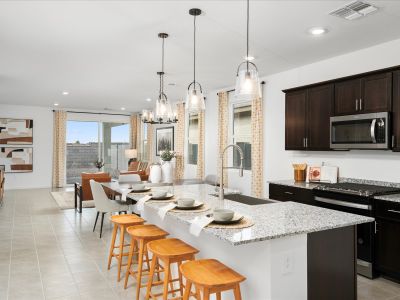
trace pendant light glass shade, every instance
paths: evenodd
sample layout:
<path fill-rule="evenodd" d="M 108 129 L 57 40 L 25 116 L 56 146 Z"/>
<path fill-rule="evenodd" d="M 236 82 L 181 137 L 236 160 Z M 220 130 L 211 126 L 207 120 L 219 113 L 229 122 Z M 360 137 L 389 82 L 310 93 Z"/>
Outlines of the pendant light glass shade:
<path fill-rule="evenodd" d="M 189 113 L 197 113 L 200 111 L 204 111 L 205 109 L 205 104 L 204 97 L 200 84 L 198 88 L 196 88 L 194 82 L 192 82 L 192 83 L 189 87 L 187 92 L 186 103 L 186 108 Z"/>
<path fill-rule="evenodd" d="M 162 121 L 167 122 L 172 120 L 173 118 L 173 114 L 171 106 L 165 94 L 160 94 L 160 95 L 156 103 L 155 113 L 155 117 L 157 121 L 164 122 Z"/>
<path fill-rule="evenodd" d="M 240 99 L 245 100 L 252 100 L 261 97 L 261 89 L 260 82 L 257 69 L 253 63 L 247 62 L 243 62 L 239 67 L 237 73 L 235 91 L 235 96 Z M 249 67 L 240 67 L 248 63 Z"/>
<path fill-rule="evenodd" d="M 237 70 L 235 92 L 235 97 L 242 100 L 252 100 L 261 97 L 261 89 L 259 77 L 257 68 L 255 64 L 249 61 L 249 11 L 250 13 L 249 4 L 249 0 L 247 0 L 247 25 L 246 48 L 246 60 L 239 65 Z"/>
<path fill-rule="evenodd" d="M 193 8 L 189 10 L 189 14 L 194 17 L 193 30 L 193 38 L 194 36 L 193 43 L 193 81 L 189 84 L 187 92 L 186 102 L 185 109 L 190 113 L 197 113 L 205 110 L 205 101 L 201 85 L 196 80 L 196 17 L 200 15 L 203 12 L 197 8 Z"/>

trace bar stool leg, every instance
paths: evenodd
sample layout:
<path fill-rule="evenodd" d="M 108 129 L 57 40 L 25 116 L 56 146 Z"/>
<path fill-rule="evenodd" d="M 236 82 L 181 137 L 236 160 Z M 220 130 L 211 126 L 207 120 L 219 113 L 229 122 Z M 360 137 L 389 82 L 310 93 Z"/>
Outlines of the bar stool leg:
<path fill-rule="evenodd" d="M 217 300 L 221 300 L 221 292 L 217 292 L 216 294 Z"/>
<path fill-rule="evenodd" d="M 235 300 L 240 300 L 242 299 L 241 295 L 240 286 L 239 284 L 236 284 L 234 288 L 234 292 Z"/>
<path fill-rule="evenodd" d="M 123 255 L 124 241 L 125 226 L 121 225 L 120 230 L 120 240 L 118 262 L 118 277 L 117 281 L 119 282 L 120 280 L 121 268 Z"/>
<path fill-rule="evenodd" d="M 147 285 L 146 297 L 144 298 L 147 300 L 149 300 L 151 290 L 153 282 L 153 277 L 154 275 L 157 262 L 157 258 L 153 255 L 151 263 L 150 271 L 148 280 Z"/>
<path fill-rule="evenodd" d="M 112 238 L 110 248 L 108 263 L 108 270 L 110 270 L 111 262 L 113 255 L 115 242 L 116 238 L 117 230 L 118 228 L 116 224 L 114 224 L 114 226 L 112 234 Z"/>
<path fill-rule="evenodd" d="M 191 282 L 187 280 L 186 282 L 185 291 L 183 296 L 183 300 L 189 300 L 191 289 L 192 284 Z M 198 300 L 200 300 L 199 298 Z"/>
<path fill-rule="evenodd" d="M 133 239 L 131 239 L 131 243 L 130 246 L 128 259 L 126 272 L 125 276 L 124 289 L 128 288 L 127 287 L 128 279 L 130 275 L 130 273 L 133 257 L 134 248 L 135 244 L 135 240 Z"/>
<path fill-rule="evenodd" d="M 136 300 L 139 300 L 141 284 L 142 274 L 143 263 L 144 251 L 145 246 L 143 240 L 140 240 L 139 247 L 139 257 L 137 275 L 137 279 L 136 296 Z"/>
<path fill-rule="evenodd" d="M 204 288 L 203 295 L 203 300 L 209 300 L 210 298 L 210 290 L 206 288 Z"/>
<path fill-rule="evenodd" d="M 182 298 L 183 294 L 183 286 L 182 273 L 181 275 L 180 268 L 181 262 L 178 262 L 178 269 L 179 281 L 180 295 Z"/>
<path fill-rule="evenodd" d="M 171 274 L 170 271 L 170 262 L 171 261 L 168 260 L 164 261 L 165 266 L 164 267 L 164 277 L 163 294 L 163 300 L 167 300 L 168 296 L 168 287 Z"/>

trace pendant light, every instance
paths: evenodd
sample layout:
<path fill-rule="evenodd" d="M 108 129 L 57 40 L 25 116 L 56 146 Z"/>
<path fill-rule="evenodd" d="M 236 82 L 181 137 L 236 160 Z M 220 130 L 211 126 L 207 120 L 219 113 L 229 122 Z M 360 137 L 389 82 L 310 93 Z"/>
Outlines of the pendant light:
<path fill-rule="evenodd" d="M 194 23 L 193 56 L 193 81 L 189 84 L 187 92 L 186 104 L 186 108 L 189 113 L 197 113 L 205 110 L 205 103 L 201 85 L 196 80 L 196 17 L 200 15 L 203 12 L 197 8 L 193 8 L 189 10 L 189 14 L 194 17 Z"/>
<path fill-rule="evenodd" d="M 159 33 L 158 37 L 162 39 L 162 71 L 156 73 L 159 77 L 159 93 L 158 98 L 156 102 L 155 109 L 155 113 L 143 110 L 142 115 L 142 120 L 144 123 L 159 124 L 165 124 L 176 123 L 177 121 L 176 115 L 174 115 L 170 102 L 168 100 L 167 96 L 164 92 L 164 51 L 165 40 L 168 36 L 168 33 Z"/>
<path fill-rule="evenodd" d="M 252 100 L 261 97 L 261 90 L 258 72 L 257 68 L 255 64 L 249 61 L 249 0 L 247 0 L 247 21 L 246 56 L 246 60 L 239 64 L 237 70 L 235 92 L 235 97 L 245 100 Z"/>

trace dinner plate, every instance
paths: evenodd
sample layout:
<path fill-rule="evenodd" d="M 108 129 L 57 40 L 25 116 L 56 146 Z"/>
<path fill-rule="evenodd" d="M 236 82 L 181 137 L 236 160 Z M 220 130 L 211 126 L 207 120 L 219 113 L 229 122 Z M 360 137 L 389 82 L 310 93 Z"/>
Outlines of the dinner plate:
<path fill-rule="evenodd" d="M 194 205 L 192 206 L 176 206 L 175 209 L 184 210 L 194 210 L 199 208 L 203 206 L 204 204 L 204 203 L 199 201 L 195 201 Z M 173 202 L 178 205 L 178 202 L 176 201 Z"/>
<path fill-rule="evenodd" d="M 140 190 L 133 190 L 130 192 L 135 193 L 147 192 L 151 190 L 151 188 L 149 187 L 145 187 L 144 189 Z"/>
<path fill-rule="evenodd" d="M 235 224 L 241 221 L 244 217 L 243 215 L 236 213 L 235 214 L 233 218 L 233 219 L 226 221 L 221 221 L 213 220 L 213 222 L 211 223 L 225 225 Z M 206 215 L 209 217 L 210 217 L 214 216 L 211 214 Z"/>
<path fill-rule="evenodd" d="M 164 196 L 160 197 L 154 197 L 153 195 L 151 199 L 154 200 L 167 200 L 172 198 L 173 196 L 174 198 L 174 194 L 168 193 Z"/>

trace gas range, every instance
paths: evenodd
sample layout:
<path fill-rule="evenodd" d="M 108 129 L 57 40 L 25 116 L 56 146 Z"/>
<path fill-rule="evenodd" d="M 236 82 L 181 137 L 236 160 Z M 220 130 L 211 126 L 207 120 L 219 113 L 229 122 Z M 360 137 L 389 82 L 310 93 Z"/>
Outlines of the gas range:
<path fill-rule="evenodd" d="M 400 192 L 400 188 L 374 185 L 353 183 L 347 182 L 341 182 L 343 183 L 327 184 L 321 184 L 314 188 L 315 190 L 324 191 L 343 194 L 354 195 L 364 197 L 374 197 L 372 196 L 391 194 L 398 193 Z"/>

